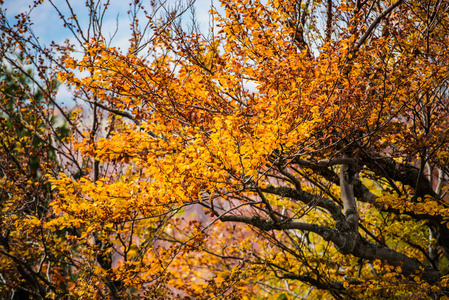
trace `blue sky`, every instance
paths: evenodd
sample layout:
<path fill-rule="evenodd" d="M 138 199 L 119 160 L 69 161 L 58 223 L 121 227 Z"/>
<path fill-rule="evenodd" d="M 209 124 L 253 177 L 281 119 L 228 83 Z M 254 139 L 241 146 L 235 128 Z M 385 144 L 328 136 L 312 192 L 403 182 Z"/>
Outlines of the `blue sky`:
<path fill-rule="evenodd" d="M 44 0 L 44 3 L 31 11 L 30 16 L 34 23 L 33 30 L 43 44 L 48 45 L 52 41 L 61 42 L 68 38 L 72 39 L 71 33 L 67 29 L 62 26 L 63 24 L 59 17 L 58 13 L 48 0 Z M 117 19 L 119 23 L 119 29 L 114 39 L 114 45 L 126 49 L 130 35 L 129 24 L 130 19 L 127 13 L 129 6 L 128 1 L 118 0 L 111 0 L 111 4 L 105 17 L 103 27 L 106 32 L 105 37 L 113 34 L 116 28 Z M 12 24 L 14 23 L 14 16 L 23 11 L 29 11 L 29 7 L 33 2 L 33 0 L 4 0 L 3 8 L 7 8 L 7 15 Z M 200 23 L 203 30 L 207 30 L 209 19 L 209 10 L 212 1 L 219 7 L 216 0 L 196 0 L 195 7 L 197 18 Z M 87 11 L 84 0 L 71 0 L 70 2 L 80 22 L 86 24 L 87 16 Z M 69 10 L 64 0 L 54 0 L 53 3 L 60 9 L 63 14 L 69 15 Z M 178 0 L 166 0 L 167 6 L 174 6 Z M 150 9 L 149 4 L 150 0 L 144 0 L 143 2 L 147 9 Z M 184 18 L 187 22 L 191 17 L 187 14 Z"/>
<path fill-rule="evenodd" d="M 75 41 L 72 34 L 68 29 L 63 27 L 63 23 L 57 11 L 48 0 L 44 0 L 43 4 L 31 10 L 30 16 L 34 24 L 32 30 L 43 46 L 49 46 L 51 42 L 61 43 L 68 38 L 76 45 Z M 104 19 L 103 32 L 106 39 L 114 33 L 117 27 L 117 19 L 118 21 L 118 30 L 111 45 L 126 50 L 129 46 L 130 30 L 129 28 L 130 18 L 127 13 L 129 9 L 129 5 L 128 1 L 118 0 L 112 0 Z M 14 16 L 21 12 L 26 12 L 30 11 L 30 5 L 33 5 L 33 0 L 5 0 L 2 9 L 7 9 L 6 14 L 12 26 L 15 22 Z M 218 11 L 220 7 L 217 0 L 196 0 L 195 4 L 196 16 L 201 26 L 201 30 L 207 31 L 209 23 L 209 12 L 211 3 L 216 4 Z M 71 5 L 78 18 L 79 22 L 87 26 L 88 15 L 88 11 L 85 5 L 86 0 L 70 0 Z M 57 98 L 59 102 L 64 102 L 70 106 L 71 100 L 71 92 L 64 87 L 60 87 Z M 52 1 L 63 14 L 69 16 L 70 12 L 64 0 L 54 0 Z M 178 0 L 167 0 L 166 5 L 171 6 L 176 4 Z M 185 23 L 190 21 L 190 14 L 184 16 Z M 148 10 L 150 9 L 149 4 L 150 0 L 143 0 L 144 6 L 148 2 Z M 141 18 L 145 21 L 147 19 Z"/>

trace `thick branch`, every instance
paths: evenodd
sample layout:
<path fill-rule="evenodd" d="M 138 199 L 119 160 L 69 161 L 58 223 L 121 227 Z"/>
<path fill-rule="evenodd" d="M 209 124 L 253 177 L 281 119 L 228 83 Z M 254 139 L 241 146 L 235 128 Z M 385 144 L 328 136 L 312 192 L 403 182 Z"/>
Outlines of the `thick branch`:
<path fill-rule="evenodd" d="M 95 101 L 87 100 L 89 99 L 84 99 L 84 101 L 88 102 L 105 110 L 116 115 L 117 115 L 128 118 L 128 119 L 132 121 L 138 126 L 142 125 L 141 124 L 140 121 L 136 119 L 133 115 L 125 111 L 117 110 L 119 109 L 114 109 Z M 156 138 L 160 138 L 159 136 L 154 133 L 150 131 L 149 130 L 148 134 L 153 137 Z"/>
<path fill-rule="evenodd" d="M 356 231 L 358 226 L 359 217 L 358 213 L 355 199 L 354 194 L 354 181 L 355 173 L 352 167 L 345 164 L 341 166 L 340 171 L 339 177 L 340 181 L 340 188 L 342 201 L 343 203 L 344 213 L 348 222 L 351 226 L 352 230 Z"/>
<path fill-rule="evenodd" d="M 259 216 L 250 217 L 246 216 L 240 216 L 226 215 L 219 218 L 224 222 L 239 222 L 251 225 L 265 231 L 274 230 L 294 229 L 313 232 L 321 236 L 325 241 L 331 241 L 342 254 L 351 254 L 357 257 L 369 260 L 374 260 L 378 259 L 396 267 L 401 267 L 403 275 L 407 277 L 417 272 L 421 272 L 421 279 L 433 284 L 440 280 L 439 272 L 430 268 L 424 269 L 423 265 L 417 260 L 409 257 L 390 248 L 372 243 L 361 237 L 358 233 L 348 232 L 341 232 L 335 229 L 310 223 L 298 222 L 291 221 L 277 224 L 270 220 L 261 219 Z"/>
<path fill-rule="evenodd" d="M 403 276 L 407 276 L 412 275 L 424 268 L 424 266 L 417 260 L 409 257 L 399 252 L 394 251 L 390 248 L 384 246 L 371 243 L 361 238 L 361 240 L 355 248 L 353 254 L 354 256 L 370 260 L 378 259 L 382 261 L 386 261 L 389 264 L 396 267 L 401 267 Z M 440 278 L 439 272 L 435 270 L 427 268 L 421 274 L 421 279 L 426 281 L 432 284 L 436 283 Z"/>
<path fill-rule="evenodd" d="M 356 47 L 355 45 L 354 53 L 358 51 L 358 50 L 365 42 L 369 36 L 374 30 L 381 21 L 397 7 L 405 1 L 403 0 L 398 0 L 387 8 L 374 20 L 366 31 L 360 38 L 357 42 Z"/>
<path fill-rule="evenodd" d="M 377 196 L 372 193 L 359 179 L 354 179 L 354 195 L 358 201 L 370 203 L 374 204 L 380 211 L 393 213 L 397 215 L 405 214 L 417 220 L 428 220 L 430 225 L 436 232 L 438 244 L 442 249 L 445 256 L 449 257 L 449 229 L 444 222 L 442 216 L 433 214 L 416 213 L 408 210 L 402 211 L 390 207 L 385 209 L 384 205 L 376 202 Z M 406 185 L 415 186 L 419 173 L 419 169 L 413 166 L 399 163 L 390 158 L 382 157 L 374 153 L 370 153 L 363 156 L 360 164 L 363 164 L 377 175 L 383 177 L 387 176 L 392 180 L 401 182 Z M 325 166 L 319 164 L 315 165 L 310 162 L 297 159 L 294 162 L 309 168 L 333 184 L 340 185 L 339 177 L 333 170 Z M 419 196 L 423 197 L 426 193 L 432 196 L 437 196 L 427 178 L 426 179 L 423 175 L 418 183 L 420 185 L 419 192 Z M 440 202 L 443 206 L 446 203 Z"/>
<path fill-rule="evenodd" d="M 336 230 L 332 228 L 326 226 L 322 226 L 314 224 L 302 222 L 291 221 L 280 223 L 276 223 L 271 220 L 263 219 L 256 215 L 252 217 L 236 215 L 226 215 L 220 217 L 220 220 L 224 222 L 236 222 L 248 224 L 258 228 L 265 231 L 274 230 L 280 230 L 295 229 L 303 231 L 308 231 L 313 232 L 323 237 L 325 240 L 330 241 L 337 245 L 345 245 L 345 238 Z"/>
<path fill-rule="evenodd" d="M 419 173 L 420 173 L 419 169 L 411 165 L 404 164 L 397 162 L 392 158 L 386 158 L 371 152 L 370 156 L 366 155 L 362 157 L 363 162 L 365 166 L 375 173 L 380 176 L 387 176 L 393 180 L 398 181 L 405 185 L 412 187 L 417 187 L 417 197 L 421 197 L 428 195 L 433 197 L 438 198 L 438 196 L 434 191 L 431 184 L 425 176 L 421 176 L 420 180 L 418 182 Z"/>
<path fill-rule="evenodd" d="M 326 42 L 328 42 L 331 40 L 332 28 L 332 0 L 327 0 L 327 11 L 326 30 Z"/>
<path fill-rule="evenodd" d="M 346 221 L 345 218 L 341 211 L 341 209 L 335 202 L 330 199 L 317 196 L 302 190 L 298 190 L 283 186 L 281 187 L 269 186 L 266 188 L 260 190 L 264 192 L 284 197 L 287 197 L 295 200 L 300 201 L 307 205 L 320 207 L 326 210 L 330 213 L 332 217 L 337 223 Z"/>
<path fill-rule="evenodd" d="M 320 160 L 315 162 L 301 159 L 297 158 L 293 161 L 299 165 L 306 167 L 313 168 L 320 167 L 320 168 L 333 166 L 335 165 L 348 164 L 352 165 L 356 163 L 356 159 L 354 158 L 347 157 L 344 157 L 335 159 L 327 160 Z"/>

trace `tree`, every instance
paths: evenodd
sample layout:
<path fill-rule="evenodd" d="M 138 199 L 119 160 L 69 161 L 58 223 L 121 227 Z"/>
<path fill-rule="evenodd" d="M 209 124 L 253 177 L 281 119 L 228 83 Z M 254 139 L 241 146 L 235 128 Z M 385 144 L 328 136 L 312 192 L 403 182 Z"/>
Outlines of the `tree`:
<path fill-rule="evenodd" d="M 221 1 L 224 14 L 212 7 L 213 26 L 207 37 L 193 24 L 188 31 L 177 18 L 185 12 L 180 6 L 161 17 L 144 11 L 149 23 L 139 32 L 137 13 L 132 14 L 132 39 L 127 52 L 110 46 L 101 33 L 87 39 L 80 25 L 71 23 L 80 38 L 84 56 L 79 58 L 66 51 L 57 67 L 60 82 L 73 86 L 89 105 L 107 115 L 105 137 L 87 132 L 72 139 L 75 149 L 92 163 L 79 178 L 65 172 L 51 175 L 52 188 L 57 192 L 50 206 L 55 217 L 44 224 L 49 231 L 76 230 L 70 239 L 78 248 L 70 253 L 77 258 L 76 283 L 68 281 L 68 288 L 74 297 L 123 298 L 186 296 L 200 299 L 219 298 L 234 299 L 277 297 L 342 298 L 439 297 L 448 295 L 449 241 L 447 190 L 448 181 L 448 78 L 449 2 L 440 0 L 354 1 Z M 130 12 L 144 10 L 137 0 Z M 151 2 L 153 12 L 164 6 Z"/>
<path fill-rule="evenodd" d="M 1 212 L 0 233 L 0 298 L 5 299 L 28 299 L 69 298 L 71 285 L 77 282 L 78 274 L 89 261 L 83 257 L 83 248 L 76 245 L 72 236 L 79 236 L 77 229 L 70 226 L 64 230 L 55 230 L 51 226 L 57 216 L 54 212 L 50 204 L 54 197 L 48 175 L 58 173 L 63 171 L 75 178 L 82 176 L 93 163 L 87 159 L 81 158 L 73 148 L 71 139 L 80 136 L 83 130 L 90 131 L 94 137 L 101 118 L 93 109 L 95 117 L 90 120 L 79 120 L 82 115 L 80 109 L 67 109 L 56 99 L 58 84 L 54 67 L 60 60 L 50 48 L 44 48 L 31 30 L 28 13 L 19 14 L 15 26 L 10 25 L 2 6 L 0 12 L 0 27 L 2 31 L 0 46 L 1 59 L 0 66 L 0 204 Z M 57 46 L 60 56 L 72 50 L 72 46 L 68 44 Z"/>
<path fill-rule="evenodd" d="M 0 167 L 1 192 L 0 196 L 1 218 L 1 232 L 0 245 L 1 265 L 0 270 L 2 283 L 0 293 L 4 299 L 29 299 L 29 297 L 40 295 L 43 299 L 50 290 L 59 295 L 64 286 L 53 282 L 64 273 L 65 267 L 60 265 L 60 254 L 54 245 L 62 235 L 44 229 L 41 223 L 50 220 L 49 203 L 51 199 L 50 186 L 45 176 L 47 172 L 58 167 L 56 144 L 68 136 L 67 124 L 55 117 L 48 99 L 56 94 L 56 81 L 48 81 L 48 89 L 44 90 L 31 70 L 27 68 L 22 55 L 16 56 L 9 64 L 8 59 L 4 59 L 0 68 L 0 108 L 1 112 Z"/>

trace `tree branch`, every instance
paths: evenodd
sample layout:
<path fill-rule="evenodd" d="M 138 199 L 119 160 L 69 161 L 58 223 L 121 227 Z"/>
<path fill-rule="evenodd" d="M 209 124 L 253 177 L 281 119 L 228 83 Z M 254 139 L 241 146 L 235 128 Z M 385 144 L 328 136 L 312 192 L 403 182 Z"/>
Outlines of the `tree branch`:
<path fill-rule="evenodd" d="M 412 187 L 419 187 L 417 196 L 422 197 L 426 195 L 436 198 L 439 196 L 434 191 L 431 184 L 423 175 L 418 182 L 419 172 L 419 169 L 413 166 L 397 162 L 392 158 L 387 158 L 377 154 L 377 153 L 372 152 L 368 154 L 362 154 L 362 160 L 366 167 L 367 167 L 377 175 L 383 176 L 387 176 L 393 180 L 398 181 L 405 185 Z"/>
<path fill-rule="evenodd" d="M 398 0 L 383 11 L 373 22 L 366 31 L 360 38 L 357 42 L 353 51 L 355 54 L 364 43 L 377 26 L 382 20 L 383 19 L 397 7 L 405 1 L 403 0 Z"/>
<path fill-rule="evenodd" d="M 340 180 L 340 188 L 344 211 L 346 218 L 353 231 L 356 231 L 358 227 L 359 216 L 358 214 L 357 207 L 354 195 L 354 179 L 356 175 L 355 171 L 353 166 L 344 164 L 340 168 L 339 178 Z"/>
<path fill-rule="evenodd" d="M 323 208 L 329 212 L 336 223 L 345 222 L 345 217 L 341 211 L 341 209 L 335 202 L 330 199 L 317 196 L 302 190 L 298 190 L 283 186 L 279 187 L 271 186 L 271 185 L 265 188 L 261 188 L 260 190 L 266 193 L 277 195 L 282 197 L 286 197 L 303 202 L 305 204 L 311 206 L 315 206 Z"/>
<path fill-rule="evenodd" d="M 440 276 L 437 270 L 427 268 L 417 260 L 383 245 L 374 244 L 363 238 L 358 233 L 348 232 L 341 232 L 338 230 L 324 226 L 308 223 L 291 221 L 277 224 L 270 220 L 262 219 L 258 216 L 251 217 L 238 215 L 225 215 L 218 218 L 223 222 L 238 222 L 247 224 L 258 228 L 265 231 L 295 229 L 303 231 L 309 231 L 317 234 L 327 241 L 331 241 L 339 252 L 343 254 L 351 254 L 357 257 L 369 260 L 374 260 L 378 259 L 387 263 L 395 267 L 400 267 L 405 277 L 419 273 L 421 274 L 421 279 L 433 284 L 440 280 Z"/>

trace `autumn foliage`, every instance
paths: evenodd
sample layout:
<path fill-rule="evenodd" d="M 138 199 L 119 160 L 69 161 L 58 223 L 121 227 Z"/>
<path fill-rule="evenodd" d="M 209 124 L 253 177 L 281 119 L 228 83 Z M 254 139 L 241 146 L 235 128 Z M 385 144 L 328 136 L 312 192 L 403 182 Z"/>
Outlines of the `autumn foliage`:
<path fill-rule="evenodd" d="M 101 22 L 109 7 L 89 0 L 86 5 L 89 27 L 81 22 L 72 8 L 67 16 L 57 7 L 63 25 L 74 37 L 62 45 L 42 46 L 31 32 L 30 14 L 21 14 L 12 26 L 1 7 L 2 55 L 0 170 L 1 229 L 0 244 L 0 295 L 6 299 L 44 298 L 71 299 L 297 299 L 372 299 L 393 298 L 431 299 L 449 296 L 449 206 L 447 192 L 449 185 L 449 2 L 445 0 L 290 1 L 222 0 L 210 8 L 210 31 L 200 31 L 196 23 L 188 24 L 187 17 L 194 4 L 172 8 L 165 3 L 135 1 L 130 6 L 131 31 L 129 50 L 111 46 Z M 66 109 L 56 98 L 57 82 L 72 89 L 74 105 Z"/>

